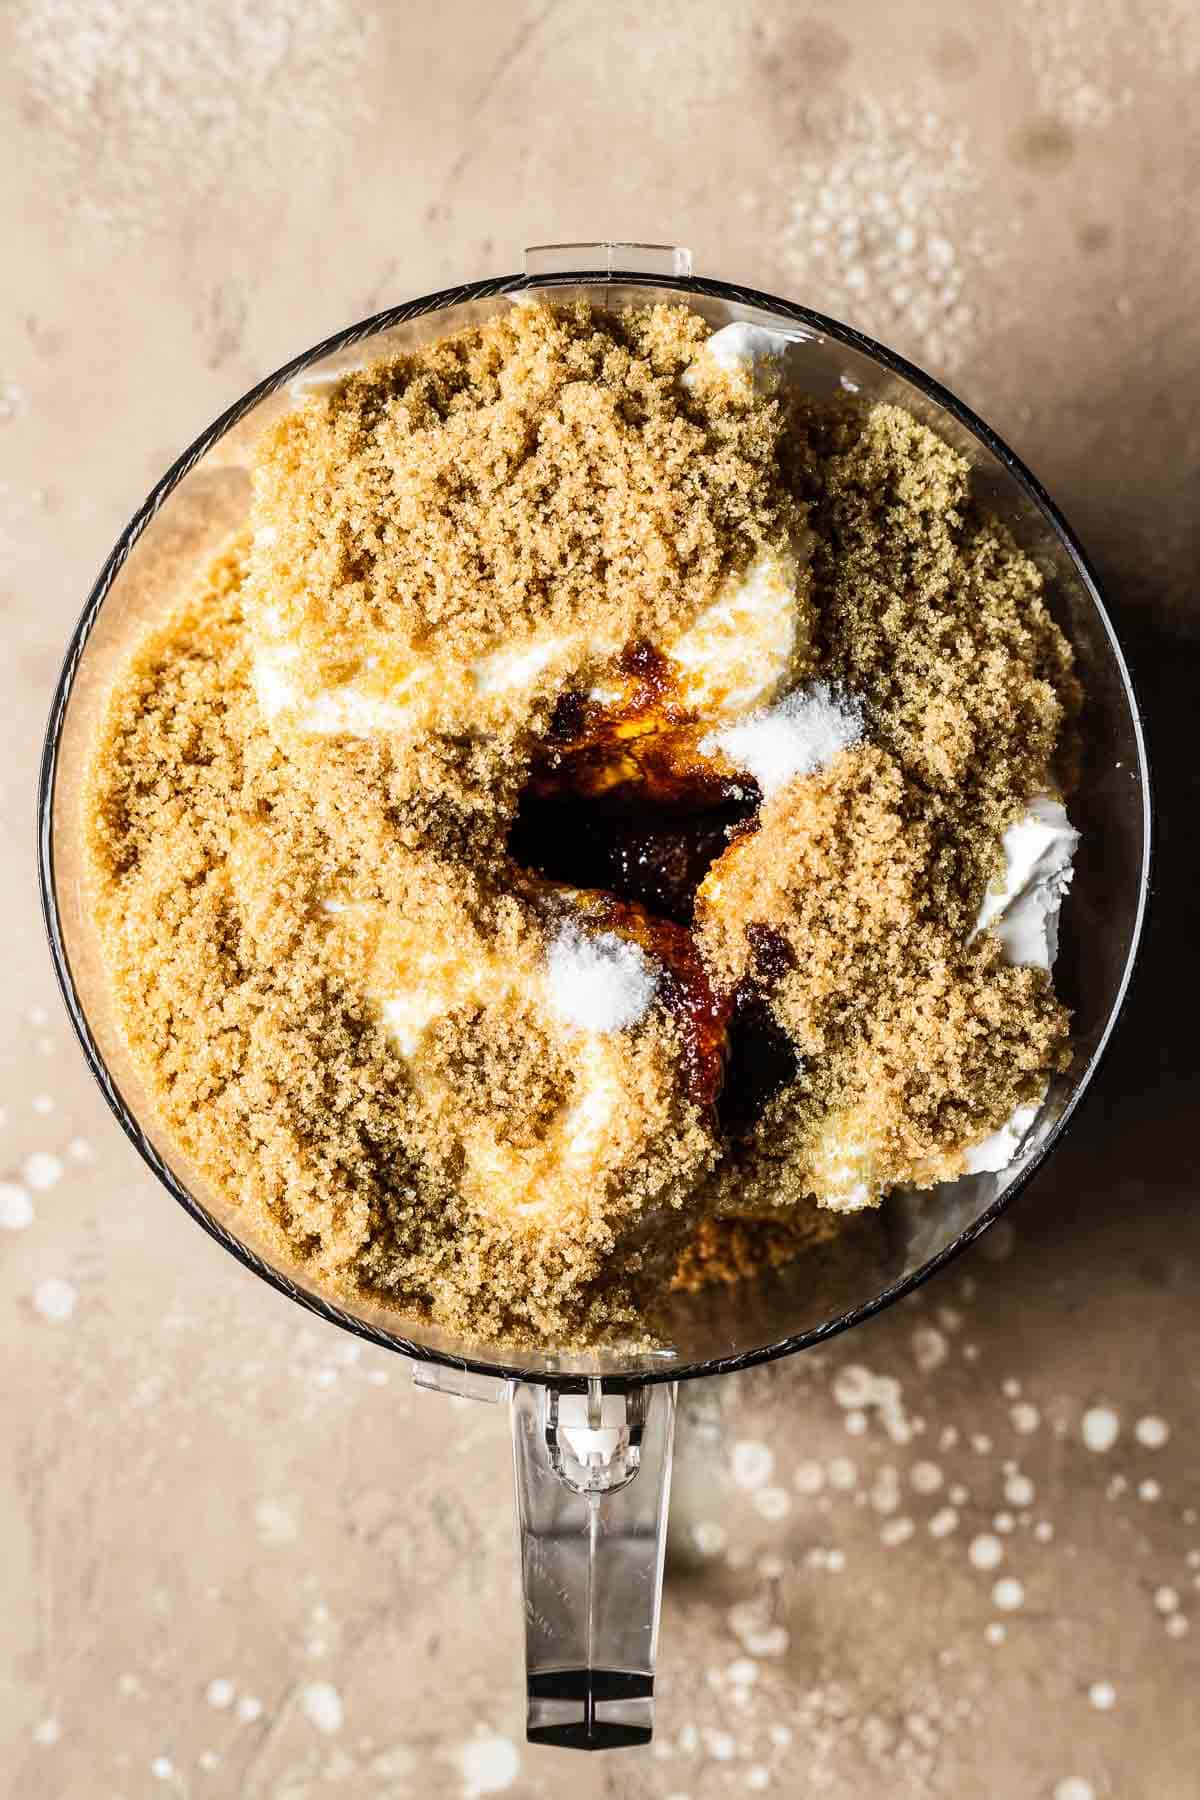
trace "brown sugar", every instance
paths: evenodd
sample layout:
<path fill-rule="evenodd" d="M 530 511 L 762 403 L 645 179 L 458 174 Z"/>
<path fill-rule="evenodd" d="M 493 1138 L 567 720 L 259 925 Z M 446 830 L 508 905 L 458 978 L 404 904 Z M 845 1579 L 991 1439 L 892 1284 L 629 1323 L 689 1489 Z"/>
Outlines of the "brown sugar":
<path fill-rule="evenodd" d="M 467 1336 L 566 1344 L 642 1337 L 653 1297 L 805 1255 L 835 1227 L 834 1211 L 959 1173 L 967 1147 L 1035 1095 L 1066 1054 L 1067 1020 L 1045 971 L 1006 965 L 991 933 L 971 934 L 1006 829 L 1033 795 L 1060 787 L 1078 695 L 1068 645 L 1046 609 L 1036 568 L 973 501 L 966 462 L 898 408 L 825 405 L 722 381 L 682 383 L 709 326 L 681 306 L 612 313 L 521 306 L 499 320 L 364 371 L 286 414 L 261 445 L 251 525 L 135 654 L 117 685 L 93 764 L 90 851 L 97 912 L 122 1029 L 169 1133 L 252 1236 L 334 1294 L 378 1300 Z M 865 740 L 758 806 L 753 784 L 686 787 L 669 733 L 686 746 L 690 780 L 705 722 L 664 686 L 633 769 L 661 769 L 669 829 L 634 838 L 605 781 L 575 783 L 559 749 L 608 755 L 591 694 L 696 619 L 727 580 L 765 553 L 790 557 L 804 541 L 805 665 L 862 705 Z M 558 1012 L 547 959 L 566 922 L 644 958 L 653 994 L 627 1028 L 583 1032 Z M 586 836 L 624 830 L 621 869 L 635 840 L 672 847 L 636 896 L 595 893 L 531 852 L 513 826 L 529 794 L 552 807 L 589 808 Z M 778 1041 L 771 1079 L 740 1094 L 746 1020 Z M 489 661 L 512 645 L 537 648 L 529 676 L 493 683 Z M 685 846 L 689 805 L 703 806 L 703 856 Z M 668 890 L 670 923 L 638 902 Z"/>

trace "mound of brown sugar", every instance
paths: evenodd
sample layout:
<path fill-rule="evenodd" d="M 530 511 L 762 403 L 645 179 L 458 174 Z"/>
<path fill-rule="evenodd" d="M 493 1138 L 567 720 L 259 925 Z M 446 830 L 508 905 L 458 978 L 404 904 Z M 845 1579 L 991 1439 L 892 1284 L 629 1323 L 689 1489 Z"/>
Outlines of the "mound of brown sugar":
<path fill-rule="evenodd" d="M 493 644 L 521 638 L 531 626 L 565 636 L 595 630 L 615 647 L 679 630 L 712 596 L 724 576 L 797 528 L 801 513 L 779 470 L 781 408 L 747 391 L 686 389 L 679 380 L 709 330 L 697 314 L 662 306 L 619 314 L 523 305 L 479 328 L 353 375 L 331 395 L 313 396 L 281 418 L 261 447 L 256 477 L 259 515 L 270 522 L 270 536 L 256 547 L 255 578 L 286 623 L 301 629 L 310 679 L 317 684 L 336 674 L 352 645 L 373 634 L 465 664 Z"/>
<path fill-rule="evenodd" d="M 1081 703 L 1070 645 L 1045 604 L 1041 571 L 973 495 L 968 460 L 898 406 L 817 405 L 799 398 L 791 408 L 783 457 L 793 491 L 808 501 L 815 542 L 812 560 L 816 617 L 821 621 L 824 672 L 869 704 L 872 739 L 888 749 L 912 781 L 940 863 L 953 862 L 963 905 L 975 908 L 995 865 L 998 836 L 1035 793 L 1068 785 L 1073 763 L 1072 725 Z"/>
<path fill-rule="evenodd" d="M 730 987 L 749 979 L 766 995 L 808 1073 L 782 1095 L 758 1127 L 777 1155 L 720 1172 L 732 1190 L 721 1209 L 752 1212 L 819 1194 L 826 1205 L 860 1206 L 898 1183 L 926 1185 L 961 1172 L 963 1148 L 1007 1119 L 1017 1104 L 1036 1096 L 1066 1055 L 1067 1019 L 1045 970 L 1007 965 L 990 933 L 970 938 L 979 896 L 960 880 L 954 861 L 938 859 L 921 789 L 888 752 L 873 746 L 842 752 L 825 771 L 787 788 L 760 810 L 758 829 L 733 843 L 700 890 L 697 932 L 711 963 Z"/>
<path fill-rule="evenodd" d="M 123 1031 L 169 1134 L 252 1235 L 336 1294 L 382 1301 L 466 1335 L 569 1344 L 642 1337 L 656 1296 L 786 1260 L 827 1236 L 811 1200 L 854 1207 L 900 1183 L 956 1174 L 964 1147 L 1037 1092 L 1064 1055 L 1067 1020 L 1044 973 L 1005 966 L 990 935 L 968 941 L 984 888 L 998 870 L 1000 835 L 1034 793 L 1059 786 L 1076 691 L 1067 644 L 1045 608 L 1037 569 L 973 503 L 965 462 L 903 412 L 756 396 L 747 384 L 680 382 L 709 327 L 683 307 L 608 314 L 530 306 L 307 399 L 269 431 L 258 460 L 253 525 L 133 658 L 117 687 L 93 766 L 90 851 L 98 918 Z M 811 606 L 818 670 L 863 704 L 868 741 L 771 800 L 721 855 L 701 892 L 692 957 L 720 1012 L 734 993 L 756 997 L 791 1047 L 792 1073 L 734 1129 L 688 1081 L 696 1050 L 664 984 L 643 1018 L 605 1037 L 591 1070 L 577 1040 L 546 1024 L 545 953 L 572 899 L 509 858 L 508 829 L 557 705 L 586 691 L 603 650 L 679 632 L 760 549 L 793 539 L 807 517 L 815 536 Z M 456 731 L 439 716 L 418 734 L 309 732 L 272 723 L 253 684 L 264 629 L 286 632 L 304 692 L 394 677 L 374 647 L 467 693 L 478 655 L 551 627 L 569 647 L 535 687 Z M 740 1079 L 735 1033 L 725 1081 Z"/>

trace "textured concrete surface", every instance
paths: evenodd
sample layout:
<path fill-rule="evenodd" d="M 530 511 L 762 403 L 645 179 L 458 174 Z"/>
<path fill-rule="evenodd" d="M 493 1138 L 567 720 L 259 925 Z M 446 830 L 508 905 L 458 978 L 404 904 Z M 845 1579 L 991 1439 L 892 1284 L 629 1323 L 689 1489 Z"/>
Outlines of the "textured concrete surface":
<path fill-rule="evenodd" d="M 700 1800 L 747 1791 L 1031 1800 L 1185 1800 L 1200 1790 L 1200 1397 L 1195 1159 L 1194 759 L 1200 256 L 1194 226 L 1200 24 L 1190 0 L 1022 0 L 994 10 L 934 0 L 596 8 L 570 3 L 366 7 L 347 0 L 9 0 L 0 11 L 0 582 L 4 965 L 0 1237 L 4 1587 L 0 1749 L 4 1791 L 27 1800 L 136 1800 L 164 1793 L 229 1800 L 594 1795 Z M 942 374 L 1025 455 L 1086 538 L 1128 627 L 1156 734 L 1164 828 L 1159 901 L 1143 978 L 1116 1052 L 1075 1134 L 1003 1227 L 918 1297 L 823 1352 L 689 1395 L 689 1465 L 678 1491 L 655 1750 L 586 1760 L 524 1748 L 506 1423 L 498 1411 L 414 1393 L 403 1365 L 312 1323 L 224 1257 L 158 1190 L 108 1117 L 67 1032 L 42 946 L 29 847 L 34 770 L 48 692 L 81 598 L 120 526 L 176 451 L 259 374 L 352 317 L 448 282 L 516 267 L 525 242 L 606 235 L 688 242 L 700 268 L 806 300 L 859 323 Z"/>

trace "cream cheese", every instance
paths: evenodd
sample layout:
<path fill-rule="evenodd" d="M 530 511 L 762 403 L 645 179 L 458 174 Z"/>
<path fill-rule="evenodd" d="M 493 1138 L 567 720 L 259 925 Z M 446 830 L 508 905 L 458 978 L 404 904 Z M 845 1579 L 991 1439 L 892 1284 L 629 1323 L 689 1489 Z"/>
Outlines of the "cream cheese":
<path fill-rule="evenodd" d="M 1007 962 L 1050 969 L 1057 955 L 1059 911 L 1073 876 L 1072 861 L 1081 835 L 1070 823 L 1062 802 L 1044 794 L 1033 799 L 1026 813 L 1005 831 L 1002 841 L 1005 868 L 984 899 L 972 936 L 990 928 L 1000 941 Z"/>

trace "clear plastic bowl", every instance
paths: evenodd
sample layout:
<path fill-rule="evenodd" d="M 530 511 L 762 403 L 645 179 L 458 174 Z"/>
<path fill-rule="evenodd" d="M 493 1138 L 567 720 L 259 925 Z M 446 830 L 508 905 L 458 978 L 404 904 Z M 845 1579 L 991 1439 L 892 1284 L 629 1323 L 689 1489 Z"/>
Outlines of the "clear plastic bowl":
<path fill-rule="evenodd" d="M 164 476 L 119 538 L 73 632 L 50 716 L 39 791 L 40 868 L 45 916 L 58 979 L 84 1053 L 124 1131 L 173 1197 L 245 1266 L 326 1320 L 413 1359 L 421 1384 L 511 1401 L 529 1606 L 530 1736 L 595 1747 L 647 1738 L 675 1382 L 733 1370 L 806 1348 L 869 1317 L 933 1274 L 989 1226 L 1060 1141 L 1090 1084 L 1118 1019 L 1134 965 L 1148 894 L 1151 794 L 1139 707 L 1120 645 L 1087 559 L 1059 511 L 1006 445 L 956 397 L 910 364 L 847 326 L 770 295 L 692 276 L 687 252 L 650 246 L 580 245 L 528 252 L 525 274 L 481 281 L 399 305 L 338 334 L 271 374 L 209 427 Z M 1051 605 L 1075 647 L 1086 692 L 1085 761 L 1070 813 L 1083 834 L 1063 919 L 1056 985 L 1074 1013 L 1072 1067 L 1056 1080 L 1023 1155 L 1001 1173 L 970 1176 L 927 1196 L 892 1200 L 864 1253 L 851 1259 L 806 1259 L 738 1285 L 672 1297 L 664 1348 L 648 1352 L 535 1350 L 458 1338 L 397 1311 L 332 1303 L 298 1270 L 269 1259 L 163 1132 L 122 1043 L 83 886 L 81 812 L 88 753 L 114 676 L 135 638 L 173 606 L 182 586 L 248 512 L 250 447 L 266 423 L 290 404 L 292 387 L 490 318 L 533 289 L 550 299 L 583 298 L 605 308 L 684 299 L 717 326 L 739 319 L 803 333 L 805 380 L 816 395 L 846 387 L 905 406 L 969 457 L 977 490 L 1046 572 Z M 610 1548 L 599 1556 L 596 1520 Z"/>

